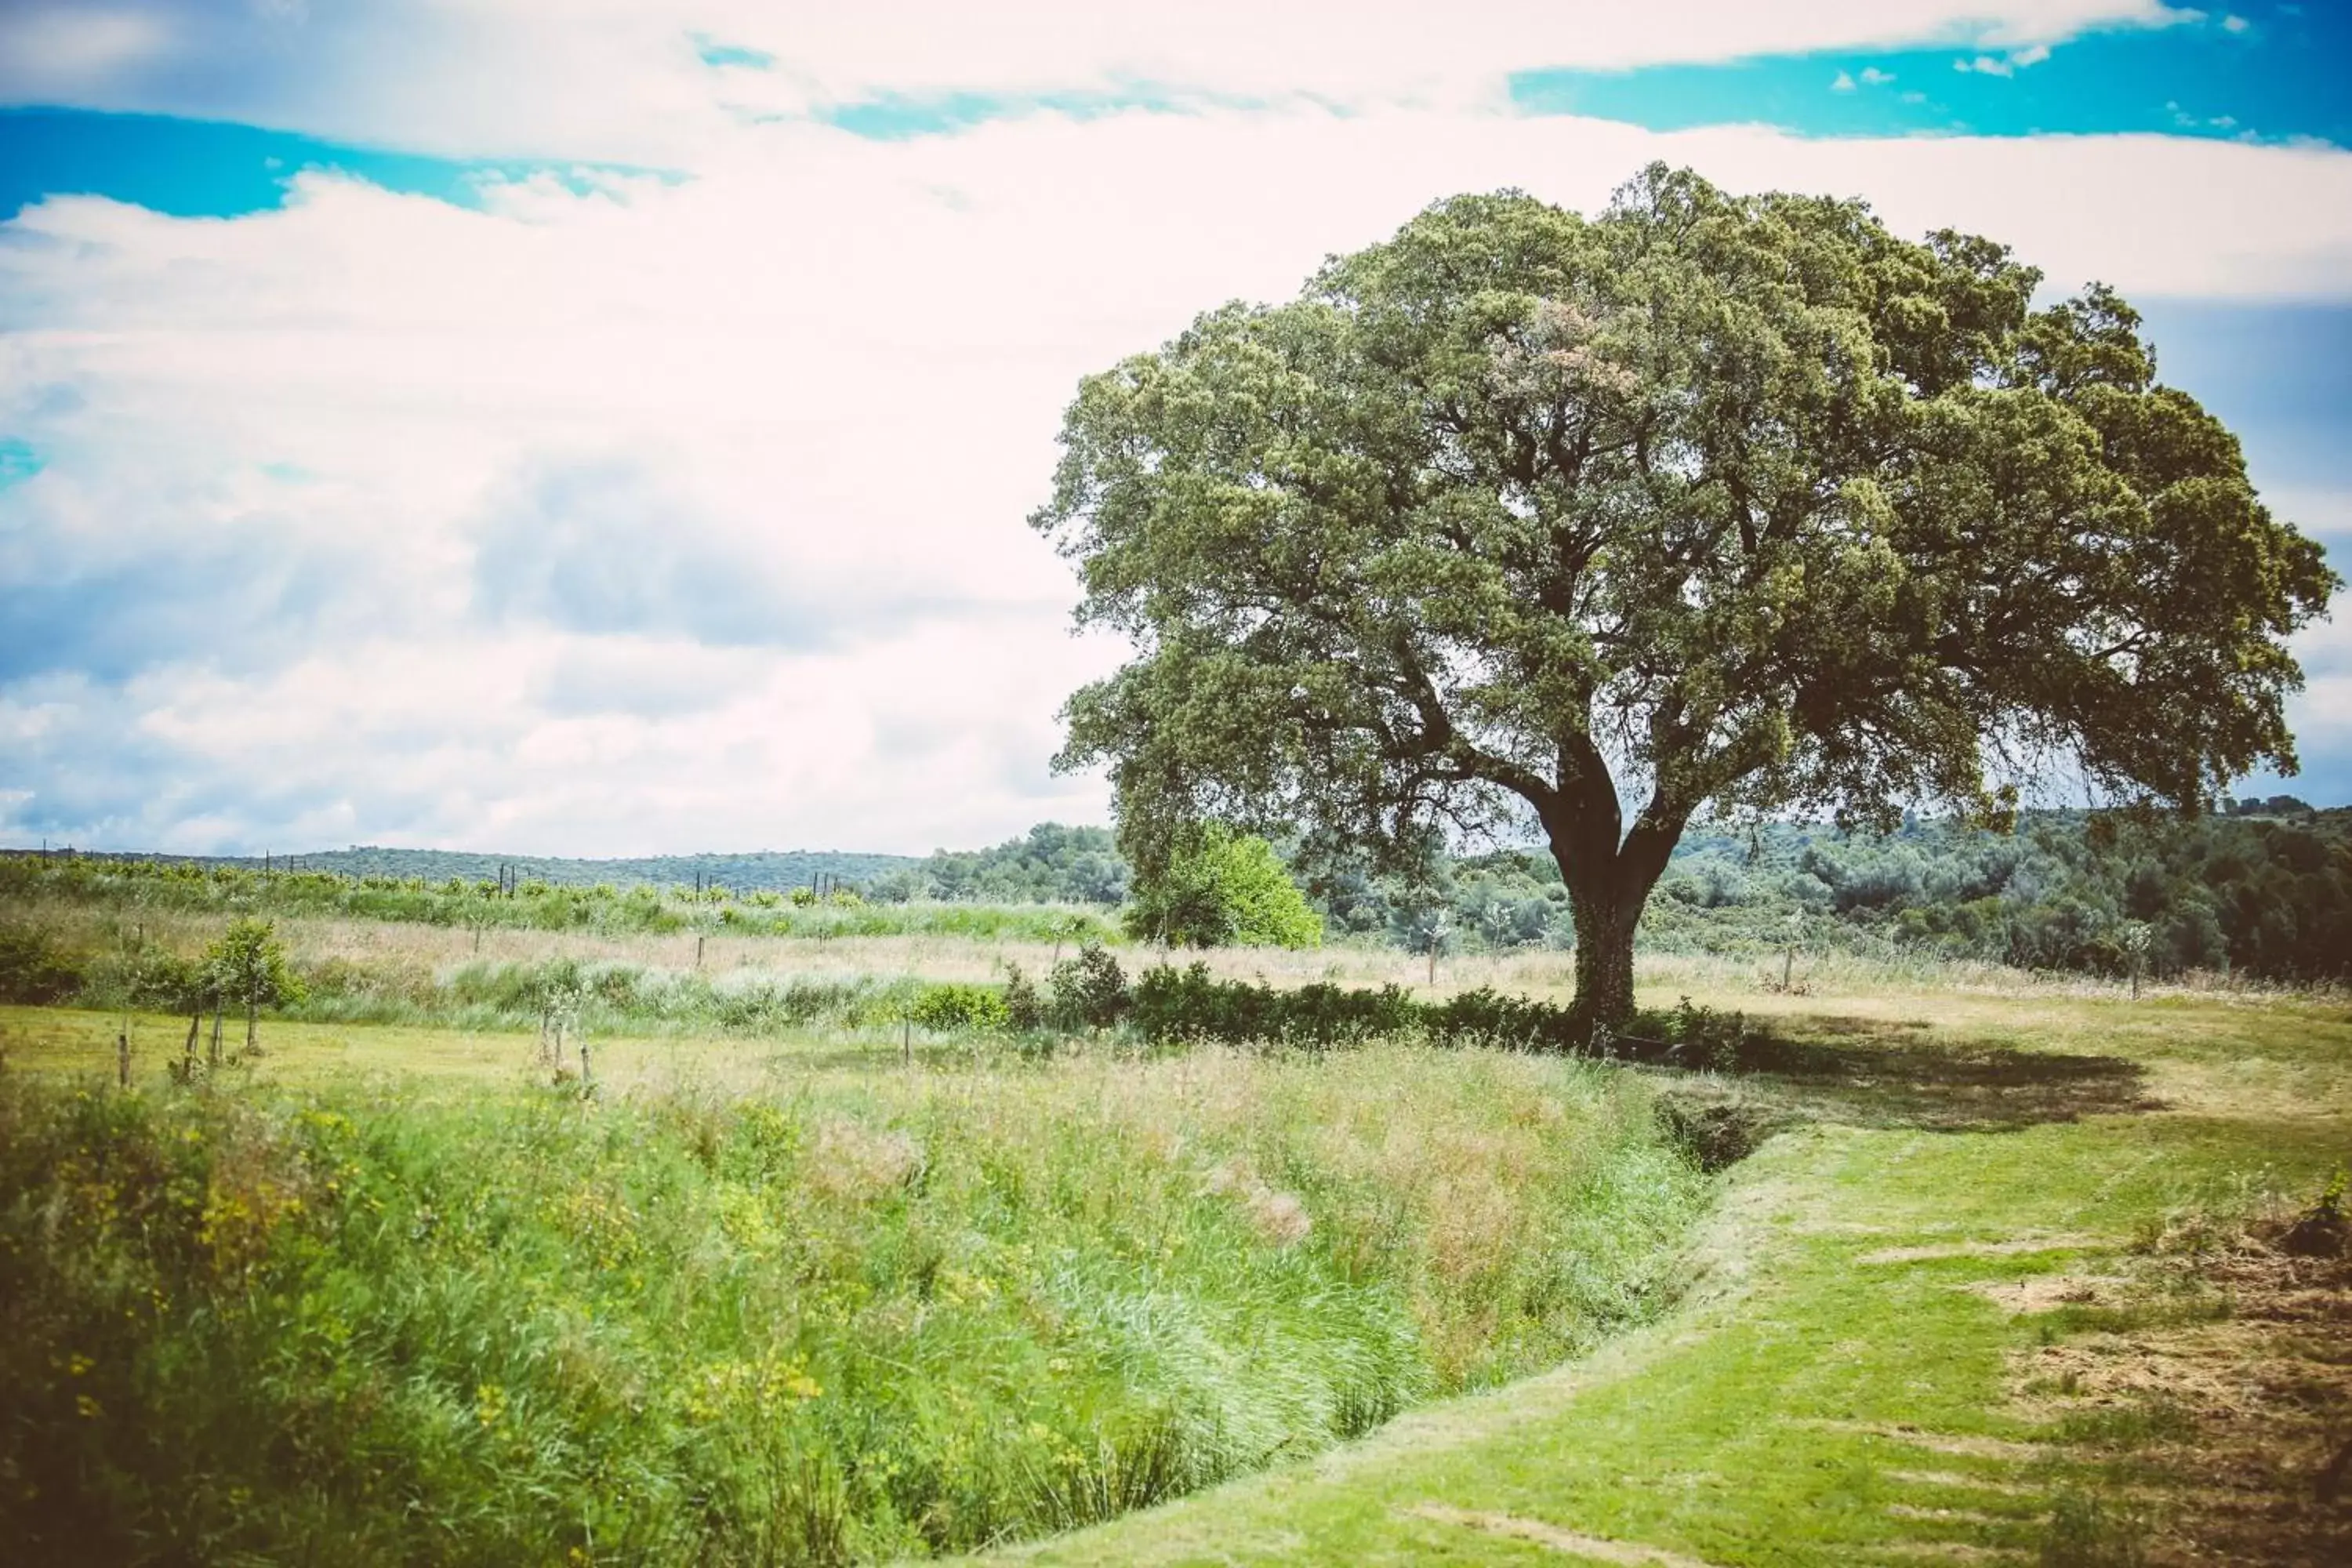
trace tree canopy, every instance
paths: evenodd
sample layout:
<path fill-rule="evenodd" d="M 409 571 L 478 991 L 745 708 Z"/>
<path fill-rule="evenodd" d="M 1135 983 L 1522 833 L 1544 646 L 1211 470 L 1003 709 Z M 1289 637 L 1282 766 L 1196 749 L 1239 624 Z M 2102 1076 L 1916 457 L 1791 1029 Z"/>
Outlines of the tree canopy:
<path fill-rule="evenodd" d="M 2323 610 L 2336 583 L 2316 546 L 2260 503 L 2234 437 L 2184 392 L 2160 384 L 2136 312 L 2107 287 L 2037 310 L 2038 272 L 1990 240 L 1947 231 L 1907 242 L 1853 200 L 1725 194 L 1693 174 L 1653 165 L 1591 219 L 1511 191 L 1438 202 L 1386 242 L 1328 262 L 1293 302 L 1212 310 L 1168 345 L 1085 380 L 1066 418 L 1053 499 L 1031 520 L 1081 569 L 1080 621 L 1127 634 L 1137 657 L 1070 699 L 1065 766 L 1110 763 L 1124 847 L 1148 879 L 1191 822 L 1290 823 L 1326 839 L 1393 851 L 1532 818 L 1562 869 L 1578 932 L 1580 1005 L 1604 1021 L 1631 1009 L 1631 933 L 1651 887 L 1694 815 L 1811 811 L 1874 826 L 1929 802 L 1998 816 L 2023 784 L 2063 770 L 2103 801 L 2199 805 L 2254 767 L 2294 770 L 2281 700 L 2302 679 L 2284 639 Z"/>

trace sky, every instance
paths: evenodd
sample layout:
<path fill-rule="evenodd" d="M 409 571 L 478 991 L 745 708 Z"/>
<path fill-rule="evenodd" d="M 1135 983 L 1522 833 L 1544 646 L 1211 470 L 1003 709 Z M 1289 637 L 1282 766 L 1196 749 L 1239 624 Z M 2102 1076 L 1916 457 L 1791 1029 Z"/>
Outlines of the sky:
<path fill-rule="evenodd" d="M 0 0 L 0 843 L 242 853 L 373 843 L 588 856 L 808 847 L 914 853 L 996 841 L 1041 820 L 1107 821 L 1101 777 L 1052 773 L 1060 702 L 1124 650 L 1068 630 L 1074 581 L 1023 520 L 1045 496 L 1060 416 L 1080 376 L 1158 344 L 1221 300 L 1287 299 L 1324 257 L 1377 241 L 1441 195 L 1513 185 L 1585 211 L 1654 158 L 1732 187 L 1864 196 L 1901 233 L 1955 226 L 2008 242 L 2062 294 L 2100 279 L 2144 310 L 2162 371 L 2239 431 L 2263 500 L 2352 564 L 2352 19 L 2319 4 L 2196 10 L 2150 0 L 1696 0 L 1125 5 L 1063 0 L 827 5 L 685 0 Z M 2297 639 L 2309 686 L 2290 706 L 2305 772 L 2246 788 L 2352 804 L 2352 614 Z"/>

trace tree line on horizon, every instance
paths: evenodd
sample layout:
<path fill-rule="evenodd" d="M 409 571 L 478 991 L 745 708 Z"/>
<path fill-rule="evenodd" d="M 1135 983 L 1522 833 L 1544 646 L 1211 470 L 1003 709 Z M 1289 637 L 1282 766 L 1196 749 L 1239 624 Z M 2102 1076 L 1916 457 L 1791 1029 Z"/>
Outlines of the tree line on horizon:
<path fill-rule="evenodd" d="M 1883 952 L 2092 973 L 2231 972 L 2267 981 L 2308 982 L 2352 979 L 2352 808 L 2315 810 L 2290 795 L 2229 802 L 2200 818 L 2127 819 L 2074 811 L 2025 812 L 2013 833 L 1916 817 L 1883 837 L 1801 822 L 1692 832 L 1677 848 L 1642 922 L 1641 943 L 1649 950 L 1762 954 L 1790 949 Z M 1276 845 L 1262 864 L 1244 849 L 1226 874 L 1237 901 L 1259 911 L 1227 926 L 1201 879 L 1141 890 L 1108 828 L 1046 823 L 988 848 L 903 858 L 857 889 L 805 909 L 773 892 L 683 881 L 624 889 L 522 883 L 534 896 L 503 905 L 477 884 L 390 875 L 404 865 L 431 865 L 443 852 L 378 850 L 387 870 L 358 881 L 309 870 L 269 879 L 238 869 L 241 906 L 291 909 L 305 888 L 334 896 L 339 910 L 372 918 L 564 927 L 599 921 L 634 929 L 684 929 L 702 919 L 752 931 L 776 921 L 869 919 L 883 935 L 915 914 L 907 905 L 1093 908 L 1088 928 L 1107 934 L 1120 918 L 1132 937 L 1184 943 L 1358 942 L 1446 953 L 1573 947 L 1575 923 L 1552 858 L 1535 847 L 1429 855 L 1413 876 L 1376 872 L 1364 858 L 1316 853 L 1300 840 Z M 1297 885 L 1313 921 L 1271 913 L 1268 866 Z M 1041 908 L 979 935 L 1043 932 L 1058 918 Z M 18 902 L 38 890 L 22 857 L 8 886 Z"/>

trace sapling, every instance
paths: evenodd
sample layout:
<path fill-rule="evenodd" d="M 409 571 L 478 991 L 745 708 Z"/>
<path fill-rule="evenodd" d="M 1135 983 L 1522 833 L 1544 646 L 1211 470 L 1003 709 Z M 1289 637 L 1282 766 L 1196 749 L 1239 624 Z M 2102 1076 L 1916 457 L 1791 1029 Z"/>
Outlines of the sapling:
<path fill-rule="evenodd" d="M 215 999 L 213 1052 L 214 1066 L 219 1063 L 223 1009 L 230 999 L 244 1004 L 247 1026 L 246 1052 L 257 1055 L 257 1013 L 262 1005 L 274 1005 L 299 999 L 303 987 L 288 967 L 286 955 L 270 922 L 245 918 L 233 922 L 222 937 L 206 951 L 204 968 Z"/>

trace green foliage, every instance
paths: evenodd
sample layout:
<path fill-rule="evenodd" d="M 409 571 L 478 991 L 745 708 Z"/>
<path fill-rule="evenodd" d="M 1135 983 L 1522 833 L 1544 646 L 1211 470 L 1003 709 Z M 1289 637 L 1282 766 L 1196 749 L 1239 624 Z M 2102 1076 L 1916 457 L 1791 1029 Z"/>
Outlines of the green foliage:
<path fill-rule="evenodd" d="M 1421 1026 L 1421 1011 L 1402 990 L 1392 985 L 1375 990 L 1353 990 L 1320 984 L 1279 990 L 1265 984 L 1213 980 L 1203 963 L 1181 970 L 1164 964 L 1147 968 L 1135 983 L 1130 1023 L 1140 1037 L 1157 1044 L 1184 1044 L 1210 1041 L 1230 1044 L 1268 1044 L 1313 1048 L 1356 1045 L 1373 1039 L 1406 1037 Z"/>
<path fill-rule="evenodd" d="M 143 858 L 0 854 L 0 896 L 20 901 L 38 897 L 64 901 L 195 912 L 340 917 L 462 927 L 586 931 L 608 936 L 711 929 L 748 935 L 824 937 L 919 934 L 1052 942 L 1077 934 L 1120 941 L 1118 929 L 1097 910 L 955 902 L 871 903 L 847 893 L 822 900 L 804 887 L 805 900 L 737 895 L 726 888 L 658 889 L 650 886 L 562 886 L 527 879 L 503 896 L 493 883 L 431 885 L 421 878 L 352 877 L 318 870 L 267 875 L 243 867 Z"/>
<path fill-rule="evenodd" d="M 520 1090 L 433 1097 L 347 1083 L 309 1094 L 226 1084 L 161 1098 L 0 1079 L 0 1531 L 26 1562 L 833 1563 L 944 1554 L 1083 1524 L 1359 1434 L 1422 1397 L 1549 1365 L 1664 1300 L 1667 1264 L 1705 1184 L 1657 1134 L 1643 1087 L 1567 1064 L 1395 1051 L 1367 1060 L 1362 1075 L 1234 1057 L 1193 1069 L 1230 1079 L 1205 1099 L 1140 1066 L 1105 1098 L 1099 1075 L 1024 1068 L 975 1098 L 965 1084 L 882 1079 L 778 1099 L 634 1098 L 611 1103 Z M 1496 1185 L 1468 1227 L 1444 1200 L 1465 1179 Z"/>
<path fill-rule="evenodd" d="M 361 847 L 275 859 L 274 878 L 316 875 L 453 894 L 497 886 L 496 878 L 509 876 L 520 889 L 572 889 L 604 895 L 646 888 L 689 902 L 699 885 L 705 897 L 757 902 L 761 895 L 812 907 L 819 902 L 818 885 L 890 902 L 931 899 L 961 902 L 1117 905 L 1124 898 L 1128 874 L 1107 829 L 1045 823 L 993 848 L 970 852 L 940 850 L 927 858 L 835 851 L 703 855 L 586 859 Z M 169 865 L 192 872 L 263 875 L 265 862 L 256 858 L 124 857 L 160 867 Z"/>
<path fill-rule="evenodd" d="M 1007 963 L 1003 997 L 1005 1007 L 1007 1026 L 1021 1033 L 1031 1033 L 1044 1028 L 1048 1021 L 1048 1011 L 1045 1001 L 1036 987 L 1016 964 Z"/>
<path fill-rule="evenodd" d="M 1788 826 L 1765 826 L 1753 835 L 1695 835 L 1676 859 L 1645 920 L 1644 939 L 1652 947 L 1766 953 L 1789 940 L 1795 916 L 1801 943 L 1867 951 L 1874 946 L 2049 970 L 2126 974 L 2137 960 L 2151 974 L 2230 970 L 2275 981 L 2317 981 L 2352 976 L 2352 812 L 2336 810 L 2289 822 L 2238 817 L 2115 822 L 2077 813 L 2034 813 L 2014 835 L 1922 821 L 1882 839 Z"/>
<path fill-rule="evenodd" d="M 1052 902 L 1097 907 L 1118 905 L 1128 894 L 1129 872 L 1109 833 L 1104 828 L 1045 823 L 1034 826 L 1027 834 L 987 849 L 967 852 L 939 850 L 926 859 L 876 879 L 868 890 L 877 899 L 934 898 L 956 901 L 1012 902 Z"/>
<path fill-rule="evenodd" d="M 908 857 L 840 851 L 737 853 L 589 859 L 358 846 L 347 849 L 275 858 L 276 875 L 326 873 L 346 878 L 440 887 L 489 885 L 503 872 L 520 883 L 567 889 L 693 888 L 697 882 L 742 894 L 813 887 L 822 879 L 831 885 L 859 886 L 915 863 Z M 184 864 L 260 873 L 265 862 L 258 858 L 200 858 Z"/>
<path fill-rule="evenodd" d="M 1674 1013 L 1635 1015 L 1625 1030 L 1598 1037 L 1588 1032 L 1572 1008 L 1480 986 L 1437 1002 L 1418 1002 L 1401 987 L 1349 988 L 1318 983 L 1280 989 L 1260 983 L 1217 980 L 1198 962 L 1184 969 L 1155 964 L 1137 979 L 1125 1012 L 1137 1037 L 1154 1044 L 1269 1045 L 1314 1049 L 1360 1045 L 1375 1039 L 1410 1038 L 1435 1046 L 1559 1053 L 1576 1052 L 1724 1069 L 1750 1066 L 1775 1044 L 1739 1016 L 1693 1006 L 1686 997 Z"/>
<path fill-rule="evenodd" d="M 2042 970 L 2126 974 L 2144 927 L 2143 973 L 2158 977 L 2224 970 L 2268 981 L 2309 982 L 2352 977 L 2352 812 L 2273 800 L 2189 819 L 2024 812 L 2013 832 L 1916 818 L 1884 837 L 1815 824 L 1764 823 L 1748 829 L 1694 828 L 1678 845 L 1638 928 L 1644 949 L 1768 957 L 1794 945 L 1882 958 L 1968 959 Z M 0 895 L 20 908 L 42 900 L 118 911 L 105 942 L 84 952 L 15 923 L 4 971 L 20 998 L 183 1010 L 173 985 L 132 971 L 177 960 L 150 946 L 124 957 L 131 921 L 146 911 L 324 916 L 625 934 L 698 927 L 748 935 L 812 936 L 930 934 L 1042 942 L 1123 938 L 1098 909 L 948 902 L 790 907 L 781 896 L 667 898 L 652 890 L 562 889 L 525 883 L 515 897 L 374 884 L 317 873 L 260 875 L 142 861 L 0 856 Z M 1421 858 L 1411 877 L 1382 871 L 1369 858 L 1318 852 L 1299 854 L 1294 875 L 1334 937 L 1391 943 L 1412 951 L 1485 952 L 1573 944 L 1570 896 L 1553 856 L 1544 849 Z M 412 979 L 341 987 L 408 994 Z M 25 967 L 40 952 L 50 966 L 37 986 Z"/>
<path fill-rule="evenodd" d="M 271 922 L 249 918 L 233 921 L 222 936 L 206 950 L 199 970 L 205 988 L 228 1004 L 251 1007 L 278 1005 L 300 999 L 302 984 L 289 969 L 285 952 Z"/>
<path fill-rule="evenodd" d="M 1139 879 L 1124 921 L 1130 934 L 1186 947 L 1265 946 L 1297 949 L 1320 945 L 1323 923 L 1264 838 L 1238 834 L 1221 823 L 1209 823 L 1187 833 L 1160 869 Z"/>
<path fill-rule="evenodd" d="M 937 1032 L 990 1032 L 1012 1026 L 1011 1013 L 1003 995 L 993 987 L 966 984 L 936 984 L 926 986 L 910 1005 L 908 1016 L 915 1025 Z"/>
<path fill-rule="evenodd" d="M 85 980 L 85 972 L 73 957 L 60 950 L 52 934 L 37 926 L 0 924 L 0 1002 L 42 1005 L 61 1001 L 78 992 Z"/>
<path fill-rule="evenodd" d="M 2331 809 L 2276 817 L 2241 814 L 2129 819 L 2063 810 L 2023 813 L 2014 832 L 1917 818 L 1882 837 L 1817 824 L 1767 823 L 1744 830 L 1695 829 L 1681 841 L 1639 926 L 1647 951 L 1770 957 L 1789 949 L 1990 962 L 2036 970 L 2126 974 L 2137 949 L 2148 974 L 2231 971 L 2270 981 L 2311 982 L 2352 977 L 2352 810 Z M 1507 850 L 1429 863 L 1418 883 L 1376 873 L 1362 858 L 1325 859 L 1307 880 L 1334 931 L 1422 951 L 1429 926 L 1442 924 L 1449 951 L 1567 946 L 1575 939 L 1559 872 L 1549 852 Z"/>
<path fill-rule="evenodd" d="M 1775 194 L 1738 197 L 1664 165 L 1646 169 L 1591 220 L 1514 192 L 1438 202 L 1384 243 L 1329 261 L 1292 303 L 1213 310 L 1168 344 L 1083 381 L 1065 419 L 1054 497 L 1032 520 L 1081 571 L 1080 622 L 1129 636 L 1139 657 L 1070 698 L 1065 765 L 1109 764 L 1124 847 L 1146 880 L 1162 874 L 1190 822 L 1284 823 L 1392 858 L 1447 826 L 1535 827 L 1562 872 L 1578 933 L 1579 994 L 1612 1021 L 1630 1009 L 1633 925 L 1678 837 L 1702 807 L 1752 816 L 1793 809 L 1888 826 L 1909 803 L 1937 799 L 1984 819 L 2013 812 L 2017 780 L 1988 774 L 1989 758 L 2018 758 L 2021 775 L 2059 757 L 2112 797 L 2198 806 L 2247 771 L 2294 766 L 2282 701 L 2302 680 L 2286 644 L 2337 585 L 2318 548 L 2256 500 L 2235 437 L 2185 394 L 2159 385 L 2134 310 L 2105 288 L 2037 311 L 2039 274 L 1989 240 L 1948 232 L 1906 242 L 1855 202 Z M 1629 827 L 1620 785 L 1647 795 Z"/>
<path fill-rule="evenodd" d="M 1118 962 L 1099 942 L 1088 942 L 1082 944 L 1076 957 L 1055 965 L 1049 978 L 1052 1004 L 1047 1016 L 1053 1023 L 1066 1029 L 1104 1029 L 1118 1024 L 1127 1014 L 1132 1002 L 1124 973 Z"/>

